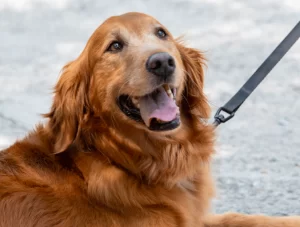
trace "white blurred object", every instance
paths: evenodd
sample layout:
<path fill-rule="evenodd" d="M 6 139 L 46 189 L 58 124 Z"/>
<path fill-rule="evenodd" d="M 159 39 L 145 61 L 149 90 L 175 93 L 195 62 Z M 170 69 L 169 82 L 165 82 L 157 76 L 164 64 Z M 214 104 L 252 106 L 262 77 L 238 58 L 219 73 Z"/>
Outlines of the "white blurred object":
<path fill-rule="evenodd" d="M 33 8 L 34 5 L 38 5 L 41 4 L 46 5 L 49 7 L 58 9 L 62 9 L 66 7 L 69 0 L 13 0 L 15 1 L 9 0 L 0 0 L 0 10 L 5 9 L 11 9 L 20 11 L 23 10 L 28 10 L 32 8 Z"/>

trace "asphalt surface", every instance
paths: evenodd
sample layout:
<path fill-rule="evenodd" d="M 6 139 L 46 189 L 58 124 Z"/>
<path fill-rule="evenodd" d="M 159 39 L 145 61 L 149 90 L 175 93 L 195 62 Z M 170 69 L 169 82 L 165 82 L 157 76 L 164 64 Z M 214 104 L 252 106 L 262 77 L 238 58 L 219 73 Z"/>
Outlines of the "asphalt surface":
<path fill-rule="evenodd" d="M 208 60 L 206 74 L 206 93 L 214 110 L 225 103 L 240 87 L 300 19 L 300 0 L 217 0 L 158 0 L 130 1 L 112 0 L 108 1 L 94 0 L 14 0 L 0 0 L 0 147 L 4 148 L 33 128 L 36 123 L 42 120 L 39 114 L 48 112 L 51 102 L 51 90 L 57 79 L 63 65 L 78 56 L 90 35 L 100 23 L 109 16 L 132 11 L 144 12 L 154 16 L 165 25 L 176 36 L 184 34 L 188 44 L 204 51 Z M 213 203 L 215 212 L 235 211 L 247 213 L 261 213 L 272 215 L 300 214 L 300 104 L 300 40 L 269 75 L 240 110 L 232 121 L 219 127 L 215 159 L 213 167 L 218 189 L 216 198 Z"/>

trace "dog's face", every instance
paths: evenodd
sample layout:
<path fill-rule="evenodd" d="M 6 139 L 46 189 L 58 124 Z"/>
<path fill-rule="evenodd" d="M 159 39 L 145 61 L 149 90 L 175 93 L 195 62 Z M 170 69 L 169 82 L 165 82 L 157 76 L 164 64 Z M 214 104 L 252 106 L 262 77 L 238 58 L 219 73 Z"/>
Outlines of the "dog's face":
<path fill-rule="evenodd" d="M 61 143 L 69 144 L 78 135 L 80 126 L 87 119 L 89 114 L 109 114 L 114 121 L 129 122 L 131 126 L 144 129 L 151 133 L 157 132 L 174 133 L 174 129 L 180 129 L 183 118 L 190 119 L 194 116 L 207 118 L 208 112 L 208 107 L 202 91 L 203 81 L 202 62 L 203 58 L 199 51 L 185 47 L 176 41 L 165 27 L 152 17 L 139 13 L 130 13 L 109 18 L 92 35 L 85 49 L 77 60 L 73 61 L 65 67 L 62 75 L 56 87 L 56 95 L 51 113 L 46 116 L 52 118 L 53 127 L 58 134 L 71 129 L 72 133 L 63 133 L 65 138 L 58 146 L 64 147 Z"/>
<path fill-rule="evenodd" d="M 103 108 L 112 114 L 118 119 L 133 120 L 132 124 L 138 127 L 144 127 L 150 130 L 157 131 L 168 131 L 177 128 L 180 124 L 180 114 L 177 102 L 181 95 L 183 87 L 185 74 L 182 60 L 175 41 L 166 28 L 153 18 L 146 15 L 134 13 L 131 13 L 120 16 L 110 18 L 99 27 L 92 37 L 91 42 L 92 47 L 96 52 L 96 60 L 93 73 L 95 89 L 99 95 L 98 99 L 104 100 Z"/>

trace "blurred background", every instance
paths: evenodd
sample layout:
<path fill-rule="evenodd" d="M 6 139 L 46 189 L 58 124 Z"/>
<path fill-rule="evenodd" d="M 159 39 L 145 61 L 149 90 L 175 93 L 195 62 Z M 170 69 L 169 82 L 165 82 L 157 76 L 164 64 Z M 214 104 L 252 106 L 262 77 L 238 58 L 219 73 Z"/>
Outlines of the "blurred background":
<path fill-rule="evenodd" d="M 107 17 L 131 11 L 143 12 L 154 16 L 172 32 L 174 36 L 185 35 L 186 44 L 203 50 L 208 60 L 206 72 L 206 86 L 205 90 L 213 110 L 224 104 L 242 85 L 295 25 L 300 19 L 300 0 L 145 0 L 141 1 L 135 0 L 128 1 L 114 0 L 0 0 L 0 148 L 5 148 L 16 139 L 22 137 L 42 119 L 39 114 L 48 112 L 51 104 L 52 89 L 64 64 L 77 57 L 84 47 L 90 35 Z M 236 211 L 247 213 L 264 213 L 270 215 L 300 214 L 300 100 L 300 40 L 294 46 L 241 108 L 234 119 L 228 123 L 219 127 L 216 152 L 213 165 L 213 170 L 217 185 L 217 196 L 213 203 L 214 212 Z"/>

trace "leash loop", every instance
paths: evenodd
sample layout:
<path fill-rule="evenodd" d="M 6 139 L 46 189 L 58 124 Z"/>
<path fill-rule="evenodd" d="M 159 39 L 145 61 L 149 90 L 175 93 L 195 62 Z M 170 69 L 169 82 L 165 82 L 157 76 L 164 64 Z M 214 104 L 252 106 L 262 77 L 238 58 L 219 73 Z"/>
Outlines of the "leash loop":
<path fill-rule="evenodd" d="M 223 107 L 220 107 L 216 113 L 214 117 L 215 119 L 214 125 L 217 126 L 222 123 L 224 123 L 228 121 L 229 120 L 234 117 L 235 113 L 236 112 L 232 112 Z M 228 115 L 226 116 L 224 116 L 223 112 L 224 112 Z"/>

